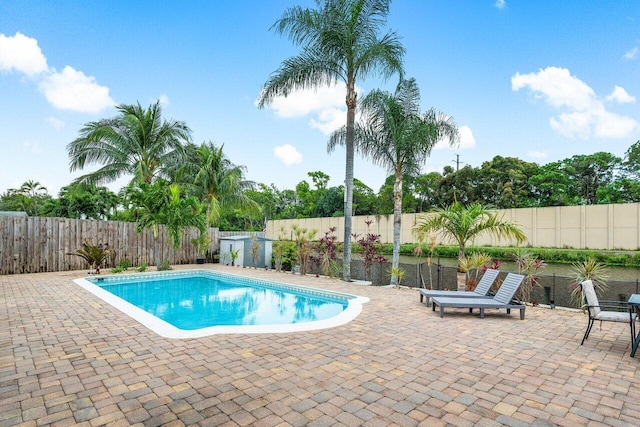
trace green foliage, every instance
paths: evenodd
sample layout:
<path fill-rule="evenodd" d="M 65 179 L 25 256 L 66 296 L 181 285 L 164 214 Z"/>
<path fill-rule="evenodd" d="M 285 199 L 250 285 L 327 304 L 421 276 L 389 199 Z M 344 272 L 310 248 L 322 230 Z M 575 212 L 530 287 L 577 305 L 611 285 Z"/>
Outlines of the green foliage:
<path fill-rule="evenodd" d="M 117 267 L 121 268 L 124 270 L 126 270 L 132 266 L 132 261 L 126 258 L 121 258 L 119 262 Z"/>
<path fill-rule="evenodd" d="M 440 235 L 443 240 L 450 240 L 456 242 L 459 248 L 458 255 L 459 260 L 465 258 L 465 246 L 475 238 L 487 234 L 500 238 L 512 238 L 519 242 L 524 242 L 526 238 L 525 234 L 513 223 L 504 220 L 494 211 L 478 203 L 465 207 L 461 202 L 455 202 L 445 209 L 438 209 L 432 214 L 421 216 L 414 227 L 414 232 L 420 241 L 426 240 L 433 233 Z"/>
<path fill-rule="evenodd" d="M 20 188 L 16 189 L 8 189 L 0 198 L 0 211 L 18 211 L 25 212 L 30 216 L 35 216 L 40 214 L 44 206 L 51 201 L 51 197 L 48 193 L 46 188 L 36 181 L 28 180 L 22 184 Z"/>
<path fill-rule="evenodd" d="M 46 216 L 73 218 L 100 219 L 108 219 L 116 217 L 119 198 L 115 193 L 111 192 L 108 188 L 86 183 L 79 183 L 75 182 L 62 188 L 59 193 L 57 199 L 52 199 L 46 202 L 42 208 L 41 213 Z"/>
<path fill-rule="evenodd" d="M 118 267 L 114 267 L 110 270 L 112 274 L 115 274 L 124 272 L 126 269 L 120 266 L 116 266 Z"/>
<path fill-rule="evenodd" d="M 346 159 L 344 216 L 345 244 L 343 271 L 343 279 L 350 282 L 351 236 L 352 226 L 354 183 L 354 139 L 355 115 L 358 98 L 356 88 L 359 81 L 373 74 L 387 78 L 396 73 L 402 75 L 404 49 L 397 34 L 391 31 L 383 32 L 389 10 L 390 0 L 357 1 L 353 0 L 326 0 L 317 2 L 317 9 L 294 7 L 288 8 L 283 15 L 272 27 L 277 33 L 288 36 L 293 43 L 301 47 L 300 55 L 287 58 L 277 70 L 271 74 L 261 91 L 257 104 L 261 108 L 278 98 L 298 89 L 318 88 L 331 83 L 342 82 L 347 88 L 346 101 Z"/>
<path fill-rule="evenodd" d="M 92 164 L 104 165 L 95 171 L 77 178 L 79 182 L 100 183 L 110 183 L 124 175 L 132 175 L 136 181 L 150 184 L 157 176 L 167 176 L 185 161 L 185 143 L 190 141 L 190 130 L 184 122 L 171 120 L 163 121 L 160 100 L 145 109 L 138 105 L 117 105 L 118 116 L 110 119 L 102 119 L 96 122 L 88 122 L 80 131 L 80 136 L 67 145 L 71 171 L 81 170 Z"/>
<path fill-rule="evenodd" d="M 531 294 L 534 287 L 543 287 L 540 285 L 538 275 L 546 266 L 545 262 L 535 256 L 529 252 L 521 250 L 517 250 L 514 257 L 515 261 L 518 266 L 518 272 L 524 276 L 524 279 L 516 295 L 519 300 L 526 303 L 531 302 Z"/>
<path fill-rule="evenodd" d="M 163 260 L 157 270 L 160 271 L 165 271 L 172 270 L 171 264 L 170 264 L 168 260 Z"/>
<path fill-rule="evenodd" d="M 572 265 L 573 281 L 575 282 L 570 285 L 572 287 L 571 296 L 571 301 L 574 306 L 578 308 L 582 307 L 583 303 L 581 288 L 578 284 L 586 280 L 591 280 L 595 290 L 600 297 L 608 287 L 607 282 L 609 277 L 607 267 L 601 263 L 597 262 L 595 258 L 591 257 L 582 262 L 577 262 Z"/>
<path fill-rule="evenodd" d="M 102 245 L 94 245 L 90 244 L 86 239 L 80 248 L 75 251 L 77 252 L 69 253 L 67 255 L 73 255 L 78 256 L 86 260 L 89 265 L 90 269 L 95 269 L 95 273 L 98 274 L 100 273 L 100 268 L 111 252 Z"/>
<path fill-rule="evenodd" d="M 400 267 L 391 267 L 388 271 L 388 272 L 392 278 L 395 278 L 395 285 L 397 289 L 401 286 L 401 282 L 404 277 L 405 273 L 405 270 Z"/>
<path fill-rule="evenodd" d="M 311 241 L 317 232 L 317 230 L 307 230 L 306 228 L 300 227 L 295 223 L 292 227 L 294 234 L 297 257 L 298 264 L 300 268 L 300 274 L 305 275 L 309 270 L 310 265 L 309 265 L 312 254 L 313 254 L 314 246 Z"/>
<path fill-rule="evenodd" d="M 137 269 L 138 272 L 145 272 L 147 270 L 148 266 L 149 265 L 145 262 L 141 264 Z"/>

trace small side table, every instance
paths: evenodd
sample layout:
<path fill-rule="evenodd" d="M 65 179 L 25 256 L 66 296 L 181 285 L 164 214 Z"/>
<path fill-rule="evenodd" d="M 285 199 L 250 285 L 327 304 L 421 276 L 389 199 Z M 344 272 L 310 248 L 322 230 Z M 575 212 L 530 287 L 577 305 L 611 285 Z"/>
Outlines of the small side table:
<path fill-rule="evenodd" d="M 640 294 L 632 294 L 629 299 L 628 302 L 631 317 L 633 313 L 640 315 Z M 631 353 L 631 357 L 634 357 L 640 343 L 640 331 L 639 331 L 633 342 Z"/>

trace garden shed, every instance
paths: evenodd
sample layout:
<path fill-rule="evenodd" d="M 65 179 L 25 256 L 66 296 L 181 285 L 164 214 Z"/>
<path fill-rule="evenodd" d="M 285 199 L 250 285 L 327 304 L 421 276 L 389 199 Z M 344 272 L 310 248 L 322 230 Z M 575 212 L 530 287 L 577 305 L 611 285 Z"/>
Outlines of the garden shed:
<path fill-rule="evenodd" d="M 220 238 L 220 263 L 226 265 L 231 265 L 264 268 L 266 267 L 271 268 L 272 246 L 272 239 L 255 236 L 229 236 Z M 254 248 L 257 255 L 254 266 Z"/>

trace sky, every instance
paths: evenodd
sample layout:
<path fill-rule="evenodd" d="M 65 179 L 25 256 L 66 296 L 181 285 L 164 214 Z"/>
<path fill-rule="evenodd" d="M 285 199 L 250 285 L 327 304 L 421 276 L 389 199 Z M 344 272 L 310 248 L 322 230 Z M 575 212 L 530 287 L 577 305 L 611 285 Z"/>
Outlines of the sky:
<path fill-rule="evenodd" d="M 54 196 L 75 178 L 98 167 L 70 172 L 66 147 L 86 123 L 117 116 L 116 104 L 140 104 L 145 108 L 160 99 L 164 118 L 183 121 L 191 128 L 193 141 L 224 144 L 224 152 L 234 164 L 246 166 L 246 179 L 290 190 L 303 180 L 313 183 L 307 172 L 322 171 L 330 176 L 330 187 L 343 184 L 345 173 L 345 152 L 342 147 L 329 154 L 326 148 L 329 134 L 347 121 L 344 84 L 289 95 L 260 110 L 255 104 L 264 83 L 286 58 L 296 55 L 301 49 L 269 29 L 288 7 L 316 7 L 313 0 L 227 0 L 178 2 L 160 1 L 0 1 L 0 194 L 29 180 L 40 182 Z M 453 117 L 460 130 L 460 146 L 451 147 L 444 141 L 436 145 L 422 172 L 441 171 L 446 166 L 478 166 L 498 155 L 544 164 L 577 155 L 606 151 L 621 157 L 640 137 L 640 0 L 611 1 L 555 0 L 395 0 L 391 4 L 387 28 L 397 32 L 405 49 L 405 76 L 415 78 L 420 89 L 422 110 L 435 109 Z M 354 176 L 377 192 L 390 172 L 356 156 Z M 398 76 L 384 81 L 374 74 L 357 82 L 359 97 L 376 88 L 394 92 Z M 107 186 L 116 191 L 128 181 L 129 176 Z"/>

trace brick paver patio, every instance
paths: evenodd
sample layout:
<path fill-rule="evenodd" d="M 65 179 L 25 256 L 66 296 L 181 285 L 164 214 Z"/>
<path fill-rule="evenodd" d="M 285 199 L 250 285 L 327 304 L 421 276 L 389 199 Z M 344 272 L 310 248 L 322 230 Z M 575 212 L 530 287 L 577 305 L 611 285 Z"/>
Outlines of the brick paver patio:
<path fill-rule="evenodd" d="M 358 318 L 344 326 L 318 331 L 283 334 L 219 335 L 198 339 L 178 340 L 163 339 L 71 282 L 85 272 L 72 272 L 4 276 L 0 278 L 0 425 L 173 426 L 185 425 L 266 426 L 398 425 L 459 426 L 639 425 L 640 416 L 640 359 L 629 358 L 628 326 L 610 323 L 595 327 L 584 347 L 579 344 L 586 325 L 586 314 L 529 306 L 524 322 L 516 314 L 489 311 L 483 320 L 462 310 L 448 309 L 443 319 L 421 304 L 416 290 L 371 287 L 320 278 L 217 266 L 208 267 L 357 294 L 371 298 Z"/>

